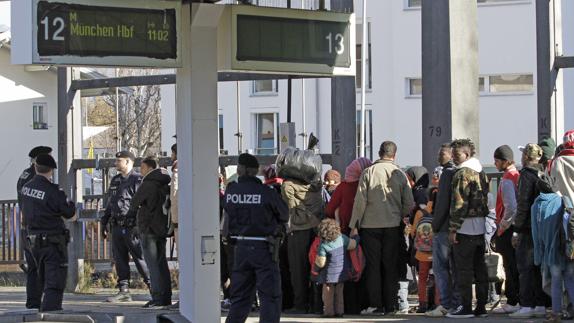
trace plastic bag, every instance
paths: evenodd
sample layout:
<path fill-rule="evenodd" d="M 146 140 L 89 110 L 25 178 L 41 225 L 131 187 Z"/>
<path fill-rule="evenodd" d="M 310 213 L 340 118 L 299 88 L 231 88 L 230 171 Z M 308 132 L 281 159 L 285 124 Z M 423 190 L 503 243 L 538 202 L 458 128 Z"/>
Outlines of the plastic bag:
<path fill-rule="evenodd" d="M 311 150 L 302 150 L 290 147 L 288 147 L 278 156 L 276 161 L 277 173 L 280 178 L 291 179 L 296 179 L 304 182 L 308 184 L 312 182 L 320 180 L 320 176 L 322 168 L 322 157 Z"/>

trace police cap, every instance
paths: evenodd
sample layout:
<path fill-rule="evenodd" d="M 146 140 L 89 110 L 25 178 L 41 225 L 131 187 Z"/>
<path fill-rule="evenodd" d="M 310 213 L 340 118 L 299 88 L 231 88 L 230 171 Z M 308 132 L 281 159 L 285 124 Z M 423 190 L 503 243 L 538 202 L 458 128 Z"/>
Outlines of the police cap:
<path fill-rule="evenodd" d="M 121 151 L 115 154 L 116 158 L 128 158 L 133 161 L 135 161 L 135 155 L 129 151 Z"/>
<path fill-rule="evenodd" d="M 30 151 L 28 156 L 31 158 L 36 158 L 38 155 L 43 154 L 48 154 L 52 152 L 52 148 L 47 146 L 39 146 L 35 147 Z"/>
<path fill-rule="evenodd" d="M 54 159 L 51 155 L 47 154 L 41 154 L 36 157 L 36 165 L 48 167 L 54 169 L 58 168 L 57 167 L 57 165 Z"/>
<path fill-rule="evenodd" d="M 243 166 L 247 168 L 259 168 L 259 164 L 257 159 L 253 155 L 246 153 L 244 153 L 239 156 L 238 160 L 238 164 Z"/>

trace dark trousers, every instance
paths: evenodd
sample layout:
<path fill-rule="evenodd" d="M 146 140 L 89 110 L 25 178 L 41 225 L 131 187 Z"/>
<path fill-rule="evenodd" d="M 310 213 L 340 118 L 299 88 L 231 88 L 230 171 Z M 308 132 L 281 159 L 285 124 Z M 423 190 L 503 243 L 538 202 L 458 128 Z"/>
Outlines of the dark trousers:
<path fill-rule="evenodd" d="M 220 242 L 220 282 L 223 293 L 224 299 L 230 299 L 231 278 L 233 267 L 233 257 L 234 251 L 233 253 L 234 248 L 231 244 L 227 243 Z M 229 278 L 230 283 L 229 285 L 225 285 Z"/>
<path fill-rule="evenodd" d="M 365 277 L 370 306 L 380 308 L 384 306 L 386 312 L 391 312 L 395 310 L 397 304 L 398 282 L 397 262 L 399 254 L 400 238 L 399 232 L 400 228 L 394 228 L 368 229 L 361 229 L 360 234 L 364 253 L 366 258 Z"/>
<path fill-rule="evenodd" d="M 515 250 L 512 245 L 511 241 L 512 237 L 512 227 L 507 230 L 501 236 L 497 236 L 495 241 L 496 251 L 502 255 L 506 279 L 505 280 L 505 294 L 507 299 L 507 303 L 514 306 L 519 303 L 519 275 L 516 261 Z"/>
<path fill-rule="evenodd" d="M 38 268 L 36 262 L 33 257 L 31 250 L 24 250 L 24 256 L 28 267 L 26 286 L 26 308 L 31 309 L 39 309 L 41 304 L 42 290 L 41 286 L 38 281 Z"/>
<path fill-rule="evenodd" d="M 235 250 L 234 268 L 232 273 L 231 300 L 231 307 L 225 323 L 244 323 L 249 313 L 257 290 L 261 304 L 260 311 L 260 322 L 279 323 L 281 314 L 281 278 L 278 264 L 274 262 L 267 243 L 256 241 L 238 241 Z"/>
<path fill-rule="evenodd" d="M 171 289 L 171 277 L 166 256 L 166 238 L 161 237 L 151 234 L 142 234 L 142 243 L 144 258 L 148 268 L 150 277 L 152 301 L 162 305 L 171 305 L 172 290 Z"/>
<path fill-rule="evenodd" d="M 516 254 L 517 266 L 519 274 L 520 284 L 520 305 L 523 307 L 545 306 L 546 298 L 542 288 L 542 281 L 540 268 L 534 264 L 534 250 L 532 236 L 529 234 L 521 234 L 520 242 L 516 250 Z"/>
<path fill-rule="evenodd" d="M 467 310 L 472 310 L 472 288 L 473 280 L 476 284 L 477 306 L 483 306 L 487 304 L 488 292 L 488 275 L 485 260 L 485 242 L 484 235 L 473 235 L 457 234 L 458 243 L 453 245 L 453 250 L 456 266 L 458 284 L 458 289 L 461 299 L 462 306 Z"/>
<path fill-rule="evenodd" d="M 129 261 L 131 256 L 139 273 L 142 277 L 145 283 L 149 286 L 149 272 L 146 264 L 143 258 L 140 239 L 133 229 L 130 229 L 118 226 L 114 226 L 112 230 L 112 251 L 118 277 L 118 288 L 123 291 L 127 291 L 129 288 L 130 276 L 130 270 Z"/>
<path fill-rule="evenodd" d="M 309 282 L 310 272 L 310 266 L 308 256 L 310 246 L 315 236 L 313 229 L 306 230 L 296 231 L 291 232 L 288 238 L 288 250 L 289 266 L 294 297 L 293 303 L 295 309 L 305 311 L 309 309 L 309 304 L 310 286 Z"/>
<path fill-rule="evenodd" d="M 279 258 L 280 264 L 279 262 L 281 276 L 282 298 L 282 309 L 289 309 L 293 307 L 293 290 L 291 282 L 290 272 L 289 268 L 288 249 L 288 236 L 282 243 L 280 249 Z"/>
<path fill-rule="evenodd" d="M 32 251 L 36 262 L 32 261 L 28 263 L 29 267 L 28 277 L 35 275 L 35 279 L 27 282 L 27 289 L 31 290 L 35 299 L 42 299 L 41 304 L 37 304 L 41 312 L 62 310 L 62 304 L 67 275 L 67 262 L 68 262 L 66 250 L 62 250 L 57 244 L 48 243 L 40 247 L 34 247 Z"/>

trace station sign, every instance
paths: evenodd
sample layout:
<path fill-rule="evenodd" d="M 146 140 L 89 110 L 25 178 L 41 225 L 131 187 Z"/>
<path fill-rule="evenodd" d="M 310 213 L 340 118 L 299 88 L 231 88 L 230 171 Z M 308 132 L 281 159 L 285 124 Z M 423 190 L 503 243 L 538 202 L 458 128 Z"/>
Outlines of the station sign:
<path fill-rule="evenodd" d="M 101 0 L 97 1 L 83 0 L 20 0 L 12 2 L 13 40 L 13 63 L 19 64 L 131 66 L 146 67 L 178 67 L 180 63 L 179 55 L 181 41 L 178 36 L 181 22 L 181 1 L 153 0 Z"/>
<path fill-rule="evenodd" d="M 231 6 L 230 26 L 231 44 L 230 70 L 235 71 L 261 72 L 293 74 L 326 75 L 355 75 L 355 55 L 356 47 L 354 14 L 339 13 L 324 11 L 317 11 L 249 6 Z"/>

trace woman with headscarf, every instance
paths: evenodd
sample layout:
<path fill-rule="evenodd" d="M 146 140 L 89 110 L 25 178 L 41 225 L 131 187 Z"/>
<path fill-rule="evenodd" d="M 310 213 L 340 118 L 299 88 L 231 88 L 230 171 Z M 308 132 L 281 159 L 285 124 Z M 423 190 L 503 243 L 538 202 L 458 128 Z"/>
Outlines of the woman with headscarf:
<path fill-rule="evenodd" d="M 338 185 L 326 207 L 325 213 L 326 217 L 334 218 L 339 221 L 342 233 L 349 235 L 350 233 L 349 223 L 352 215 L 352 211 L 355 197 L 362 172 L 373 164 L 368 158 L 358 158 L 349 164 L 345 171 L 344 180 Z M 352 282 L 346 282 L 344 288 L 345 310 L 345 314 L 359 314 L 362 308 L 361 303 L 364 294 L 361 293 L 360 283 Z"/>

